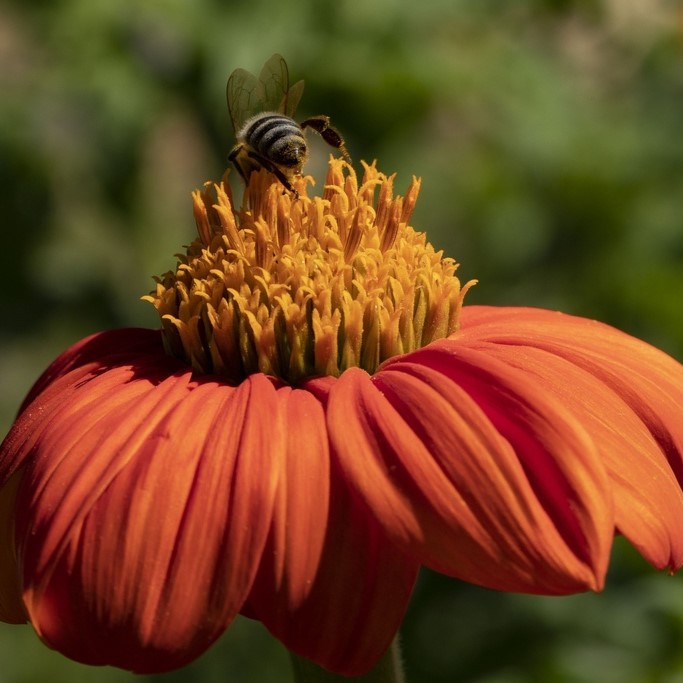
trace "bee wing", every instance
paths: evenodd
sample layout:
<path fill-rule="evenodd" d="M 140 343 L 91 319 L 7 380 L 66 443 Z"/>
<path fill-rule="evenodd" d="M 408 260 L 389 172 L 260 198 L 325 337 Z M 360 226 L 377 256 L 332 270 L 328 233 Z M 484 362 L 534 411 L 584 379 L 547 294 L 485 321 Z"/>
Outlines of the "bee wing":
<path fill-rule="evenodd" d="M 292 90 L 297 87 L 298 82 L 290 90 L 288 68 L 286 62 L 282 56 L 276 53 L 265 63 L 260 73 L 259 78 L 264 90 L 263 111 L 276 111 L 291 117 L 291 106 L 290 101 Z M 302 94 L 299 92 L 295 105 Z"/>
<path fill-rule="evenodd" d="M 263 97 L 263 85 L 254 75 L 244 69 L 238 68 L 232 72 L 228 80 L 226 88 L 227 105 L 234 130 L 236 134 L 248 118 L 259 111 Z"/>
<path fill-rule="evenodd" d="M 300 80 L 293 85 L 292 85 L 282 99 L 278 111 L 291 118 L 293 118 L 304 90 L 304 80 Z"/>
<path fill-rule="evenodd" d="M 303 93 L 304 82 L 300 80 L 290 88 L 287 64 L 282 56 L 276 53 L 268 59 L 261 70 L 258 78 L 246 70 L 239 68 L 232 72 L 227 84 L 226 93 L 228 108 L 235 133 L 239 131 L 246 120 L 255 114 L 265 111 L 276 111 L 292 118 Z"/>

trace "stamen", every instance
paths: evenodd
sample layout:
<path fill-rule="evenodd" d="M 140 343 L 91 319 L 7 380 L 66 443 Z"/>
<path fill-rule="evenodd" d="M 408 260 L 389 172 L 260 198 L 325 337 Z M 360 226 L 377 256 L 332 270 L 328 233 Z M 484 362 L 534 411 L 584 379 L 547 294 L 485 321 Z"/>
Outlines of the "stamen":
<path fill-rule="evenodd" d="M 322 197 L 308 197 L 307 188 L 312 179 L 306 177 L 297 184 L 298 198 L 287 192 L 264 170 L 252 173 L 240 210 L 235 210 L 228 182 L 209 183 L 192 195 L 198 235 L 173 271 L 156 279 L 156 291 L 142 298 L 152 303 L 160 314 L 166 351 L 187 361 L 197 373 L 220 375 L 230 382 L 238 382 L 251 373 L 262 372 L 292 383 L 313 375 L 338 375 L 351 366 L 361 367 L 371 374 L 385 360 L 456 332 L 463 296 L 473 281 L 462 287 L 454 274 L 458 264 L 433 249 L 424 236 L 409 225 L 421 183 L 414 177 L 404 198 L 393 194 L 394 175 L 388 177 L 367 163 L 360 184 L 350 164 L 331 158 Z"/>

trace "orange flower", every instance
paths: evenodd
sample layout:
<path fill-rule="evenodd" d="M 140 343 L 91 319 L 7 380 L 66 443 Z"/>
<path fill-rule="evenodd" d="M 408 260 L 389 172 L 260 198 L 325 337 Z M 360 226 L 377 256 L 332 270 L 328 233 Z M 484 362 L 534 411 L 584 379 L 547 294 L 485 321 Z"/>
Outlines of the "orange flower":
<path fill-rule="evenodd" d="M 125 329 L 94 334 L 63 353 L 35 384 L 0 451 L 0 618 L 9 622 L 29 621 L 46 644 L 79 661 L 152 673 L 177 668 L 197 657 L 242 613 L 261 621 L 292 651 L 345 675 L 363 673 L 381 657 L 399 628 L 420 565 L 493 589 L 561 595 L 602 588 L 614 532 L 624 534 L 653 566 L 673 571 L 683 563 L 683 418 L 683 366 L 653 347 L 600 323 L 545 310 L 465 306 L 454 262 L 445 258 L 408 225 L 419 186 L 414 180 L 405 198 L 393 196 L 392 180 L 368 165 L 360 185 L 349 166 L 332 160 L 322 197 L 308 198 L 303 180 L 296 200 L 263 171 L 252 175 L 242 210 L 235 211 L 225 183 L 194 195 L 198 236 L 174 271 L 160 278 L 150 300 L 162 316 L 162 330 Z"/>

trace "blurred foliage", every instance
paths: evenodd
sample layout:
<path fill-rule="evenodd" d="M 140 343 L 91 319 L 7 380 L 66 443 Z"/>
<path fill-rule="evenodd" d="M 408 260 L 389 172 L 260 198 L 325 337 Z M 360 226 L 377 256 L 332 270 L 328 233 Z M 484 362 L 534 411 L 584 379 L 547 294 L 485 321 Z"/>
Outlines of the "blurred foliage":
<path fill-rule="evenodd" d="M 678 2 L 663 0 L 523 0 L 513 3 L 454 0 L 408 3 L 397 0 L 307 0 L 295 6 L 278 1 L 154 0 L 143 4 L 97 0 L 37 0 L 0 3 L 0 204 L 3 215 L 1 266 L 10 291 L 0 299 L 0 430 L 4 435 L 26 390 L 49 361 L 74 340 L 99 329 L 129 325 L 157 326 L 156 314 L 138 298 L 152 287 L 151 275 L 174 267 L 174 253 L 194 236 L 189 191 L 223 172 L 232 138 L 223 92 L 228 73 L 238 65 L 256 71 L 275 50 L 287 56 L 293 78 L 307 82 L 300 114 L 328 113 L 345 135 L 354 160 L 378 158 L 381 169 L 398 173 L 398 188 L 418 174 L 425 181 L 413 223 L 461 264 L 462 279 L 479 278 L 468 302 L 545 306 L 601 319 L 644 338 L 683 359 L 683 142 L 683 10 Z M 416 683 L 464 682 L 683 683 L 683 584 L 649 570 L 624 544 L 618 543 L 606 593 L 558 599 L 496 594 L 426 573 L 421 579 L 404 628 L 408 678 Z M 166 681 L 289 681 L 286 653 L 255 624 L 241 619 L 212 650 L 185 671 L 154 678 Z M 75 665 L 41 646 L 27 627 L 1 627 L 2 683 L 141 680 L 123 672 Z M 329 150 L 315 142 L 308 171 L 319 176 Z"/>

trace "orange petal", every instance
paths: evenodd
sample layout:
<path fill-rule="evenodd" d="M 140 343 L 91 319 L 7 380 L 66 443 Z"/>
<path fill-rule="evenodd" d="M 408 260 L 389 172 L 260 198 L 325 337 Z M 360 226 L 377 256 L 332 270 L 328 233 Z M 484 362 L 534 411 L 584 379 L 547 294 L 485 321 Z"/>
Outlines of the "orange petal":
<path fill-rule="evenodd" d="M 617 527 L 654 566 L 676 568 L 683 564 L 683 539 L 679 533 L 683 525 L 683 460 L 683 366 L 656 348 L 602 323 L 540 309 L 467 307 L 463 309 L 462 330 L 451 339 L 456 343 L 471 346 L 476 345 L 529 373 L 562 400 L 584 425 L 595 442 L 612 483 Z"/>
<path fill-rule="evenodd" d="M 34 422 L 41 435 L 36 443 L 26 442 L 31 452 L 17 501 L 17 533 L 23 576 L 25 604 L 36 631 L 52 647 L 72 658 L 90 664 L 111 664 L 141 672 L 156 672 L 177 668 L 199 656 L 223 631 L 241 607 L 251 587 L 267 537 L 284 448 L 274 386 L 265 377 L 256 375 L 235 388 L 208 381 L 191 381 L 191 372 L 181 373 L 163 379 L 146 377 L 144 366 L 135 369 L 115 368 L 92 378 L 63 404 L 57 421 L 33 409 L 39 397 L 18 420 Z"/>
<path fill-rule="evenodd" d="M 648 561 L 658 568 L 669 567 L 675 570 L 683 561 L 683 538 L 680 533 L 683 523 L 683 493 L 663 454 L 646 426 L 615 392 L 588 372 L 559 357 L 540 349 L 487 344 L 483 349 L 516 367 L 522 368 L 563 401 L 564 405 L 574 413 L 591 436 L 604 463 L 613 485 L 616 526 L 639 550 Z"/>
<path fill-rule="evenodd" d="M 41 441 L 44 431 L 71 429 L 67 424 L 77 410 L 92 406 L 95 411 L 102 395 L 110 397 L 112 402 L 128 400 L 129 394 L 122 390 L 128 388 L 132 392 L 146 389 L 144 383 L 135 385 L 131 380 L 135 379 L 137 368 L 144 368 L 144 379 L 147 384 L 156 385 L 173 373 L 176 366 L 174 361 L 169 362 L 164 357 L 143 356 L 139 357 L 133 356 L 129 362 L 119 366 L 113 365 L 108 368 L 101 363 L 93 363 L 71 369 L 62 376 L 56 376 L 52 384 L 46 385 L 40 394 L 33 393 L 33 401 L 27 403 L 0 447 L 0 488 L 13 474 L 27 457 L 31 457 Z M 83 391 L 82 387 L 97 378 L 97 391 Z M 106 413 L 111 404 L 103 403 L 101 407 Z"/>
<path fill-rule="evenodd" d="M 284 470 L 278 482 L 270 534 L 250 603 L 256 610 L 267 614 L 271 623 L 276 623 L 298 608 L 307 598 L 319 567 L 326 533 L 326 522 L 329 512 L 330 460 L 324 410 L 319 401 L 309 392 L 284 386 L 277 391 L 277 398 L 283 419 L 286 447 Z"/>
<path fill-rule="evenodd" d="M 138 328 L 123 328 L 96 333 L 77 342 L 55 359 L 34 384 L 24 400 L 19 412 L 21 413 L 36 396 L 50 390 L 57 379 L 77 368 L 88 366 L 105 369 L 125 364 L 130 365 L 145 359 L 146 364 L 162 359 L 166 367 L 181 369 L 182 365 L 164 354 L 161 331 Z"/>
<path fill-rule="evenodd" d="M 307 590 L 293 593 L 287 584 L 282 582 L 270 564 L 264 564 L 251 596 L 248 613 L 258 618 L 291 650 L 320 664 L 327 669 L 349 676 L 361 674 L 371 668 L 388 648 L 402 620 L 419 566 L 400 552 L 386 537 L 381 528 L 340 476 L 333 457 L 330 472 L 328 443 L 322 404 L 332 383 L 327 377 L 304 384 L 317 398 L 302 391 L 293 391 L 289 398 L 291 425 L 289 460 L 302 460 L 302 464 L 289 463 L 286 497 L 295 528 L 290 533 L 298 553 L 307 532 L 323 542 L 314 567 L 311 562 Z M 276 517 L 269 550 L 277 548 L 275 531 L 284 521 Z M 297 564 L 294 552 L 288 551 L 289 563 Z M 332 479 L 328 496 L 328 483 L 323 481 L 323 474 Z M 293 539 L 294 531 L 302 535 L 300 539 Z M 270 557 L 266 551 L 264 562 Z"/>
<path fill-rule="evenodd" d="M 612 506 L 604 470 L 580 424 L 549 394 L 540 389 L 524 375 L 482 354 L 467 352 L 456 356 L 432 345 L 387 365 L 372 377 L 352 369 L 343 374 L 331 393 L 328 420 L 331 436 L 347 478 L 356 486 L 392 539 L 426 565 L 474 583 L 505 590 L 557 594 L 601 587 L 606 569 L 613 525 Z"/>

